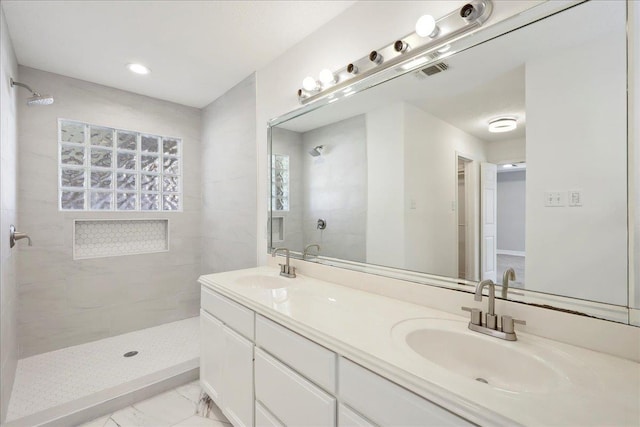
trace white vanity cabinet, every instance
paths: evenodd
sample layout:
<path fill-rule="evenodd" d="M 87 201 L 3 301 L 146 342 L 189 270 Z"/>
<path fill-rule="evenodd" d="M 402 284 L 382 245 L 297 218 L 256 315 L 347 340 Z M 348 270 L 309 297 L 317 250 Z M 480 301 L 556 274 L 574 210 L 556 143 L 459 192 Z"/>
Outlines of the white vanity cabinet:
<path fill-rule="evenodd" d="M 254 402 L 253 369 L 254 345 L 253 340 L 254 312 L 228 299 L 203 288 L 201 294 L 201 304 L 202 308 L 200 313 L 201 339 L 200 381 L 203 388 L 216 403 L 235 427 L 254 427 Z"/>
<path fill-rule="evenodd" d="M 311 340 L 203 286 L 202 290 L 201 331 L 201 385 L 236 427 L 278 427 L 317 426 L 321 427 L 418 426 L 471 426 L 465 420 L 376 374 L 344 358 Z"/>
<path fill-rule="evenodd" d="M 380 376 L 344 358 L 340 358 L 338 371 L 339 395 L 341 401 L 357 411 L 369 420 L 380 426 L 414 426 L 418 427 L 435 426 L 471 426 L 474 425 L 450 412 Z M 347 413 L 347 425 L 359 426 L 368 424 L 358 424 L 352 413 Z M 362 419 L 358 422 L 368 422 Z"/>

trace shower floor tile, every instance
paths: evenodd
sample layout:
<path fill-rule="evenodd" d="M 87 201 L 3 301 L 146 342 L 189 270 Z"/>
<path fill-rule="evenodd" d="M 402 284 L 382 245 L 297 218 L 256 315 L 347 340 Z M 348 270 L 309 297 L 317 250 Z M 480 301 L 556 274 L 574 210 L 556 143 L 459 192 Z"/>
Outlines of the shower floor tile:
<path fill-rule="evenodd" d="M 96 341 L 29 357 L 18 361 L 15 380 L 8 409 L 7 422 L 47 409 L 51 408 L 177 365 L 199 357 L 199 317 L 191 318 Z M 126 358 L 122 356 L 128 351 L 138 351 L 137 355 Z"/>

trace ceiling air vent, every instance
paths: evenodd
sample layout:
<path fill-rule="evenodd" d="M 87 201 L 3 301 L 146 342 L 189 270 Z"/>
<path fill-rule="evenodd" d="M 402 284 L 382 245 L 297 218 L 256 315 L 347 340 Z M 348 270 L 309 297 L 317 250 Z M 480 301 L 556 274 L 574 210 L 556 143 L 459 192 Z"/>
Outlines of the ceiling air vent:
<path fill-rule="evenodd" d="M 420 71 L 422 73 L 428 76 L 431 76 L 435 74 L 439 73 L 448 69 L 449 67 L 446 63 L 442 62 L 433 65 L 425 68 Z"/>

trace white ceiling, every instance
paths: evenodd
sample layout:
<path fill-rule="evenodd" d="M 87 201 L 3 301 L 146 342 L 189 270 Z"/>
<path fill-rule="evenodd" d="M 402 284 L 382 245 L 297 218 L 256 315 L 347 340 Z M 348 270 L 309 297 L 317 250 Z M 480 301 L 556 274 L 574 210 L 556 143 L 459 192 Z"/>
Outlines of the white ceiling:
<path fill-rule="evenodd" d="M 2 4 L 19 64 L 198 108 L 204 107 L 253 72 L 263 67 L 318 28 L 352 5 L 355 1 L 332 0 L 328 1 L 151 1 L 27 1 L 3 0 Z M 149 76 L 133 75 L 124 65 L 133 62 L 143 63 L 153 71 Z"/>

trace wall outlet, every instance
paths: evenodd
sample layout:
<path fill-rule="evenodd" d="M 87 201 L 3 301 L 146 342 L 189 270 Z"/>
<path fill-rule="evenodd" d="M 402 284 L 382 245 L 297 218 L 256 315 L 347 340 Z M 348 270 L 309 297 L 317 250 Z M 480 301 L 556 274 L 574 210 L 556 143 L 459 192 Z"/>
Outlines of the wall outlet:
<path fill-rule="evenodd" d="M 568 193 L 568 205 L 571 207 L 581 207 L 582 205 L 582 191 L 580 190 L 569 190 Z"/>
<path fill-rule="evenodd" d="M 565 197 L 563 192 L 544 192 L 545 203 L 545 207 L 560 207 L 565 206 Z"/>

